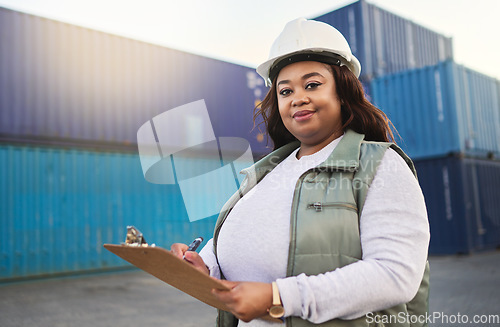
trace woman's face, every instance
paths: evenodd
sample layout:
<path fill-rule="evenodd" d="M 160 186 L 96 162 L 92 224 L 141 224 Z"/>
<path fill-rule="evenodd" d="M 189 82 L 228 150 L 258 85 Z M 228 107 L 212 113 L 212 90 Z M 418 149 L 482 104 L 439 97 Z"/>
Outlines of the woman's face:
<path fill-rule="evenodd" d="M 285 66 L 280 72 L 276 82 L 279 113 L 286 128 L 293 135 L 304 145 L 311 146 L 326 145 L 339 136 L 342 127 L 341 110 L 341 103 L 337 94 L 335 81 L 330 67 L 323 63 L 312 61 L 302 61 Z"/>

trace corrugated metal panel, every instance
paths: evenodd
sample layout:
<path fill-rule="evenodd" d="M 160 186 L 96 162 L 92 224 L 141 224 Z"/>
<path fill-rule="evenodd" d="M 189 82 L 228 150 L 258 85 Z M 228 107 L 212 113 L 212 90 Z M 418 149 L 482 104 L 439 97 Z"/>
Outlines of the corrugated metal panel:
<path fill-rule="evenodd" d="M 355 56 L 360 60 L 362 68 L 361 78 L 367 80 L 390 73 L 437 64 L 439 62 L 453 58 L 452 41 L 451 39 L 373 5 L 362 0 L 313 19 L 325 22 L 337 28 L 347 39 Z"/>
<path fill-rule="evenodd" d="M 0 161 L 2 168 L 0 172 L 0 224 L 2 228 L 0 240 L 0 280 L 126 266 L 126 262 L 103 249 L 102 243 L 123 243 L 127 225 L 134 225 L 143 232 L 148 242 L 168 248 L 172 242 L 189 242 L 197 236 L 209 239 L 213 231 L 215 217 L 189 222 L 182 196 L 177 185 L 157 185 L 146 182 L 142 174 L 138 155 L 29 147 L 0 146 Z"/>
<path fill-rule="evenodd" d="M 125 143 L 136 143 L 136 131 L 143 123 L 162 112 L 199 99 L 205 99 L 216 136 L 244 137 L 250 142 L 255 153 L 268 153 L 263 143 L 257 141 L 258 130 L 253 130 L 253 110 L 256 100 L 262 100 L 265 94 L 265 88 L 253 69 L 104 33 L 0 8 L 0 44 L 2 51 L 0 62 L 1 79 L 0 100 L 1 110 L 0 133 L 2 137 L 76 139 L 91 142 L 101 141 Z"/>
<path fill-rule="evenodd" d="M 465 152 L 470 154 L 485 155 L 489 152 L 500 153 L 500 138 L 499 97 L 496 89 L 496 80 L 452 62 L 444 62 L 437 65 L 385 76 L 371 81 L 371 91 L 375 104 L 385 112 L 393 123 L 403 139 L 402 146 L 412 158 L 417 159 L 447 154 L 451 152 Z"/>
<path fill-rule="evenodd" d="M 499 118 L 500 116 L 500 80 L 496 80 L 497 91 L 497 95 L 499 100 L 499 109 L 498 107 L 499 114 Z"/>
<path fill-rule="evenodd" d="M 425 198 L 428 212 L 431 231 L 431 240 L 429 252 L 433 254 L 444 254 L 467 253 L 480 250 L 494 249 L 500 246 L 500 194 L 497 190 L 500 183 L 500 162 L 496 161 L 467 158 L 448 157 L 449 158 L 421 160 L 415 161 L 419 179 Z"/>
<path fill-rule="evenodd" d="M 0 150 L 0 162 L 4 168 L 0 173 L 0 199 L 2 234 L 0 238 L 0 280 L 94 270 L 125 266 L 125 262 L 101 248 L 103 243 L 118 243 L 124 240 L 125 226 L 133 224 L 143 231 L 148 241 L 167 248 L 172 242 L 187 242 L 196 236 L 211 237 L 216 217 L 189 222 L 182 196 L 178 188 L 171 185 L 156 185 L 147 183 L 142 176 L 137 155 L 42 148 L 2 146 Z M 467 253 L 472 251 L 495 248 L 500 245 L 500 195 L 497 191 L 500 180 L 500 162 L 449 157 L 449 158 L 421 160 L 415 162 L 426 201 L 431 228 L 431 239 L 430 254 Z M 188 162 L 189 167 L 204 163 Z"/>

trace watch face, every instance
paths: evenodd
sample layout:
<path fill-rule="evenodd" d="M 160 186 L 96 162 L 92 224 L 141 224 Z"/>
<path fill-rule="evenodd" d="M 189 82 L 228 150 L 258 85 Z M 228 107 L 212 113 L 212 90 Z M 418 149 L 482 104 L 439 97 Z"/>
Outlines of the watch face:
<path fill-rule="evenodd" d="M 282 306 L 272 306 L 269 310 L 269 315 L 273 318 L 281 318 L 284 314 L 284 307 Z"/>

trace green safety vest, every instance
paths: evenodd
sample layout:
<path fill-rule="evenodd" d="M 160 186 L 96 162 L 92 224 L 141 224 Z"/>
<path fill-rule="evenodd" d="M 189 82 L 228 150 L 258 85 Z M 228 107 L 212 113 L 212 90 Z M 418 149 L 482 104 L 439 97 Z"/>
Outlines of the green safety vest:
<path fill-rule="evenodd" d="M 413 163 L 401 149 L 392 143 L 364 141 L 364 135 L 348 130 L 332 153 L 322 164 L 307 171 L 297 181 L 292 203 L 289 252 L 287 270 L 287 276 L 296 276 L 302 273 L 309 275 L 316 275 L 337 269 L 362 259 L 362 252 L 359 229 L 359 219 L 368 190 L 386 150 L 391 147 L 404 159 L 416 177 L 416 173 Z M 424 318 L 428 312 L 429 268 L 427 261 L 423 278 L 418 291 L 413 300 L 376 313 L 369 319 L 365 316 L 352 320 L 334 319 L 318 325 L 297 317 L 286 317 L 286 326 L 300 327 L 305 326 L 356 326 L 388 326 L 409 327 L 426 326 Z M 214 252 L 217 257 L 217 241 L 220 230 L 229 213 L 239 199 L 251 189 L 280 162 L 290 155 L 301 144 L 294 142 L 277 149 L 250 167 L 241 172 L 247 175 L 239 190 L 228 201 L 222 209 L 216 224 L 214 234 Z M 238 320 L 231 313 L 219 310 L 216 325 L 222 327 L 237 326 Z M 374 322 L 387 322 L 380 325 Z"/>

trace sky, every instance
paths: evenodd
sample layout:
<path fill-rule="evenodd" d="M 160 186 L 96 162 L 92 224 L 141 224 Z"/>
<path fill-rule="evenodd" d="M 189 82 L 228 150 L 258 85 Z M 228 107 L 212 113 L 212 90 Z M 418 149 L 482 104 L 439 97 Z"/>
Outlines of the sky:
<path fill-rule="evenodd" d="M 223 0 L 191 0 L 187 1 L 173 0 L 0 0 L 0 6 L 139 40 L 252 67 L 256 66 L 266 60 L 270 46 L 287 22 L 298 17 L 312 18 L 339 8 L 355 1 L 351 0 L 317 0 L 313 1 L 283 0 L 255 0 L 251 1 Z M 368 0 L 368 2 L 408 19 L 453 39 L 454 58 L 456 62 L 500 80 L 500 20 L 498 16 L 500 9 L 500 0 Z"/>

